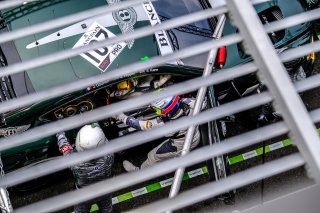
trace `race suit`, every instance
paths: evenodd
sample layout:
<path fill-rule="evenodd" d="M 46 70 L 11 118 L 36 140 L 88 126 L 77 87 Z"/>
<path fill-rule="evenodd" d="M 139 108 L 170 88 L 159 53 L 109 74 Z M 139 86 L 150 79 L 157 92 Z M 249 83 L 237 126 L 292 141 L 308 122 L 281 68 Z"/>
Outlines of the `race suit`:
<path fill-rule="evenodd" d="M 81 188 L 90 184 L 100 181 L 104 180 L 112 175 L 113 155 L 106 155 L 106 156 L 86 162 L 80 164 L 75 166 L 71 167 L 71 169 L 75 178 L 76 182 L 75 184 L 76 188 Z M 109 195 L 105 195 L 85 202 L 80 204 L 75 205 L 74 208 L 75 213 L 86 213 L 90 212 L 91 205 L 95 203 L 99 206 L 99 211 L 104 213 L 108 213 L 112 212 L 112 197 L 109 193 Z M 56 135 L 60 152 L 65 156 L 75 152 L 64 132 L 63 132 L 56 134 Z"/>
<path fill-rule="evenodd" d="M 185 141 L 185 137 L 187 130 L 187 128 L 176 133 L 167 136 L 168 138 L 159 145 L 153 149 L 149 152 L 146 160 L 142 163 L 141 168 L 144 168 L 153 165 L 154 163 L 179 156 L 182 150 Z M 127 125 L 136 129 L 144 131 L 155 127 L 164 125 L 165 122 L 160 116 L 154 119 L 150 120 L 139 120 L 133 117 L 122 114 L 122 115 L 117 118 Z M 182 116 L 187 116 L 191 115 L 195 100 L 192 98 L 184 98 L 180 101 L 182 101 L 182 106 L 183 112 Z M 200 136 L 199 127 L 197 126 L 192 140 L 191 149 L 194 149 L 198 145 L 200 140 Z"/>

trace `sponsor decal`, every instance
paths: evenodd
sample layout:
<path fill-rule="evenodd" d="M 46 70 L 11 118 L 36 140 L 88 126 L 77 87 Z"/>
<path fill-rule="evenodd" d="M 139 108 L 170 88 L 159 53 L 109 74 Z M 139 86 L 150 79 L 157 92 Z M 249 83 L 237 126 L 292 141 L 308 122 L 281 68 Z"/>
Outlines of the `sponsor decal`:
<path fill-rule="evenodd" d="M 188 172 L 189 177 L 191 178 L 196 177 L 200 175 L 204 174 L 202 168 L 201 168 Z"/>
<path fill-rule="evenodd" d="M 161 187 L 165 187 L 171 185 L 172 185 L 173 181 L 173 178 L 170 178 L 163 181 L 158 182 L 160 183 Z"/>
<path fill-rule="evenodd" d="M 134 25 L 137 21 L 137 14 L 134 8 L 133 7 L 129 7 L 129 8 L 122 9 L 117 11 L 114 11 L 112 14 L 114 21 L 116 22 L 120 29 L 122 33 L 129 33 L 134 31 Z M 120 0 L 107 0 L 108 4 L 111 5 L 121 2 Z M 134 40 L 130 40 L 126 41 L 127 44 L 129 49 L 131 49 L 134 43 Z"/>
<path fill-rule="evenodd" d="M 250 158 L 258 156 L 258 152 L 257 154 L 256 150 L 254 150 L 243 154 L 243 159 L 246 160 Z"/>
<path fill-rule="evenodd" d="M 270 151 L 273 151 L 284 147 L 283 143 L 281 142 L 283 141 L 279 142 L 269 145 Z"/>
<path fill-rule="evenodd" d="M 117 197 L 113 197 L 112 199 L 112 203 L 113 205 L 119 203 L 119 201 Z"/>
<path fill-rule="evenodd" d="M 173 52 L 173 49 L 170 42 L 168 37 L 165 31 L 163 30 L 155 33 L 155 35 L 159 48 L 161 55 L 165 55 Z M 152 3 L 150 2 L 146 2 L 142 4 L 144 5 L 143 6 L 151 24 L 153 26 L 161 23 L 161 22 L 155 9 L 154 8 Z"/>
<path fill-rule="evenodd" d="M 59 115 L 72 116 L 78 113 L 80 109 L 84 109 L 85 111 L 89 111 L 93 110 L 94 106 L 92 102 L 87 100 L 86 101 L 82 101 L 78 103 L 72 104 L 65 106 L 62 107 L 54 111 L 54 115 L 58 118 Z"/>
<path fill-rule="evenodd" d="M 133 197 L 137 197 L 141 195 L 146 194 L 148 193 L 147 189 L 144 187 L 139 189 L 138 189 L 131 192 L 133 196 Z"/>
<path fill-rule="evenodd" d="M 105 85 L 111 81 L 105 81 L 92 85 L 92 89 L 94 89 Z"/>
<path fill-rule="evenodd" d="M 100 48 L 96 50 L 89 51 L 85 53 L 81 54 L 81 56 L 92 64 L 103 72 L 105 72 L 107 69 L 118 56 L 124 49 L 126 47 L 126 43 L 125 42 L 121 42 L 107 47 Z M 73 48 L 84 46 L 89 44 L 98 42 L 106 39 L 110 37 L 114 37 L 115 35 L 111 32 L 95 21 L 89 28 L 82 36 L 79 40 L 74 46 Z"/>
<path fill-rule="evenodd" d="M 142 72 L 148 73 L 157 72 L 160 70 L 156 68 L 149 68 L 151 69 L 147 69 Z"/>
<path fill-rule="evenodd" d="M 28 125 L 17 126 L 15 127 L 1 128 L 0 131 L 0 136 L 8 136 L 23 132 L 29 129 L 31 125 L 32 124 L 28 124 Z"/>

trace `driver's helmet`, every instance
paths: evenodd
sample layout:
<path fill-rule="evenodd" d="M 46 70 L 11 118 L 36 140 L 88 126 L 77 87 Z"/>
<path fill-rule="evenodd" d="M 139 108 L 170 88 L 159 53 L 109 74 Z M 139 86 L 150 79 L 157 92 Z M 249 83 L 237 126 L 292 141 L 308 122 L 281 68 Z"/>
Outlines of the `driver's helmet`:
<path fill-rule="evenodd" d="M 76 138 L 76 149 L 78 152 L 83 151 L 87 149 L 90 149 L 95 148 L 103 144 L 105 144 L 107 139 L 106 139 L 105 135 L 102 130 L 97 124 L 93 123 L 94 124 L 83 126 L 79 131 Z"/>
<path fill-rule="evenodd" d="M 157 100 L 151 103 L 151 107 L 155 110 L 157 114 L 170 118 L 172 118 L 176 116 L 180 110 L 181 102 L 180 97 L 177 95 L 173 95 L 175 96 L 172 96 Z"/>
<path fill-rule="evenodd" d="M 135 86 L 133 81 L 129 79 L 129 80 L 122 81 L 117 84 L 117 89 L 120 90 L 130 90 Z"/>

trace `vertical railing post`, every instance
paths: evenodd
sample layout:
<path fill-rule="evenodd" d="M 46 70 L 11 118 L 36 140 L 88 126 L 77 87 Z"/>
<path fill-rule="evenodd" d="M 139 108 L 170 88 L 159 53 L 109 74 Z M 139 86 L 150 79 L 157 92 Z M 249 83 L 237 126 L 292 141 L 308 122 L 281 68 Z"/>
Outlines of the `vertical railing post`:
<path fill-rule="evenodd" d="M 184 167 L 181 167 L 176 170 L 170 192 L 169 197 L 171 198 L 176 196 L 177 195 L 180 188 L 183 176 L 185 169 Z M 218 49 L 214 49 L 210 50 L 208 55 L 206 65 L 202 76 L 204 77 L 209 76 L 212 72 L 217 54 Z M 197 115 L 201 110 L 202 105 L 207 91 L 207 87 L 201 87 L 198 91 L 195 103 L 195 106 L 193 110 L 192 115 L 193 116 Z M 188 128 L 183 148 L 181 154 L 181 156 L 185 155 L 189 153 L 194 134 L 196 126 L 192 126 Z M 213 37 L 216 40 L 221 38 L 226 19 L 226 16 L 223 14 L 218 17 L 218 22 L 215 29 L 213 36 Z"/>

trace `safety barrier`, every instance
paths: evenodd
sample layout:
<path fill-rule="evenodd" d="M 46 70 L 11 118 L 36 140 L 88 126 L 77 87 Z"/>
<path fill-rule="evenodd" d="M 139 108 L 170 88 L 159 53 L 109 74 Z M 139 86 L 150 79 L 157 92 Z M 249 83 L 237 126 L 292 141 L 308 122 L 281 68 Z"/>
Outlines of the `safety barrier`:
<path fill-rule="evenodd" d="M 218 40 L 201 43 L 163 56 L 154 57 L 150 60 L 137 62 L 96 77 L 91 77 L 12 100 L 0 103 L 0 114 L 11 110 L 56 97 L 102 82 L 109 81 L 169 62 L 175 59 L 188 57 L 243 41 L 255 61 L 227 69 L 204 77 L 199 77 L 169 87 L 163 92 L 143 95 L 106 106 L 95 110 L 40 126 L 19 134 L 0 139 L 0 151 L 27 144 L 44 137 L 53 135 L 58 132 L 73 129 L 88 123 L 107 118 L 132 109 L 133 107 L 141 107 L 149 104 L 154 100 L 176 94 L 183 94 L 251 73 L 257 73 L 261 81 L 270 89 L 265 92 L 240 99 L 205 111 L 191 117 L 180 118 L 164 126 L 145 132 L 140 132 L 127 136 L 117 138 L 97 150 L 89 150 L 85 152 L 72 154 L 68 159 L 61 157 L 29 168 L 8 173 L 0 178 L 0 187 L 10 187 L 49 174 L 68 168 L 73 165 L 103 156 L 108 153 L 115 153 L 150 141 L 189 127 L 222 118 L 226 116 L 259 106 L 273 101 L 275 107 L 282 115 L 283 121 L 248 132 L 228 139 L 227 143 L 221 143 L 208 147 L 203 147 L 186 154 L 180 157 L 163 162 L 137 172 L 120 175 L 75 191 L 70 192 L 25 206 L 14 210 L 16 212 L 50 212 L 59 210 L 104 194 L 113 192 L 133 185 L 214 157 L 234 151 L 288 133 L 299 150 L 299 154 L 294 154 L 250 169 L 212 183 L 197 187 L 189 191 L 178 194 L 178 188 L 173 188 L 173 197 L 148 204 L 132 212 L 157 212 L 172 211 L 271 176 L 307 164 L 315 181 L 320 184 L 320 142 L 314 123 L 320 121 L 320 108 L 308 113 L 300 99 L 298 93 L 312 89 L 320 86 L 320 75 L 316 75 L 292 84 L 282 63 L 320 50 L 320 41 L 289 49 L 280 55 L 277 54 L 266 33 L 277 31 L 309 21 L 320 19 L 320 9 L 315 9 L 274 22 L 263 26 L 258 18 L 252 4 L 258 4 L 267 0 L 245 0 L 239 1 L 231 0 L 214 8 L 170 20 L 155 26 L 138 29 L 131 33 L 127 33 L 90 45 L 79 48 L 71 49 L 0 68 L 0 77 L 23 72 L 27 70 L 73 57 L 85 52 L 123 41 L 140 38 L 144 36 L 153 34 L 160 30 L 166 30 L 211 17 L 227 14 L 239 29 L 239 33 L 225 36 Z M 132 0 L 109 6 L 95 9 L 15 31 L 2 33 L 0 37 L 0 43 L 56 28 L 88 18 L 143 3 L 145 0 Z M 1 1 L 0 10 L 22 4 L 27 4 L 32 1 L 11 1 Z"/>

